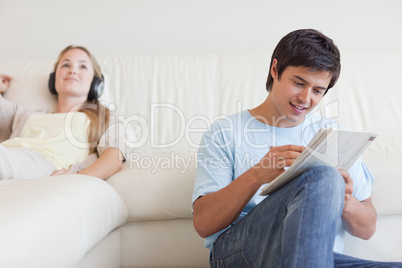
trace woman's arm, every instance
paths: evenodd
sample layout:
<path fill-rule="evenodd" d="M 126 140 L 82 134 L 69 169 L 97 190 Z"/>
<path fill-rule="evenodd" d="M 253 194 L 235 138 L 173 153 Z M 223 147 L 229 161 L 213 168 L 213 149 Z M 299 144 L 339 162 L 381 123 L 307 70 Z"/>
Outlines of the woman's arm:
<path fill-rule="evenodd" d="M 100 157 L 91 165 L 85 169 L 78 172 L 78 174 L 91 175 L 100 178 L 104 180 L 108 178 L 122 169 L 123 156 L 120 150 L 116 148 L 111 147 L 106 149 Z"/>
<path fill-rule="evenodd" d="M 121 151 L 117 148 L 109 147 L 103 153 L 95 162 L 88 167 L 78 172 L 78 174 L 89 175 L 97 177 L 104 180 L 121 170 L 122 166 L 123 158 Z M 68 174 L 75 174 L 68 169 L 61 169 L 53 172 L 52 176 Z"/>
<path fill-rule="evenodd" d="M 129 131 L 134 131 L 129 127 L 127 127 L 121 119 L 114 116 L 112 116 L 107 129 L 105 133 L 103 133 L 98 143 L 97 151 L 100 156 L 95 162 L 86 168 L 78 172 L 78 174 L 82 174 L 94 176 L 104 180 L 121 170 L 123 161 L 127 157 L 125 144 L 126 138 L 133 134 Z M 67 169 L 61 169 L 53 172 L 52 176 L 67 174 L 74 174 L 74 172 Z"/>
<path fill-rule="evenodd" d="M 18 135 L 21 131 L 26 119 L 30 116 L 30 112 L 26 113 L 28 110 L 24 107 L 11 102 L 3 98 L 2 93 L 6 92 L 9 88 L 13 77 L 7 76 L 9 75 L 0 74 L 0 141 L 9 139 L 12 134 Z"/>

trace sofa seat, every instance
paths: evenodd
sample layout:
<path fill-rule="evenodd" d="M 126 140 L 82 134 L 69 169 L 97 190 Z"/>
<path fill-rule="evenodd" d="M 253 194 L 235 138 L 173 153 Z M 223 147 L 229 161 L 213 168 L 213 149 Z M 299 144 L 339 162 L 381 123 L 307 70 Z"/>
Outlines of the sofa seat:
<path fill-rule="evenodd" d="M 77 264 L 90 249 L 104 238 L 114 229 L 124 223 L 127 219 L 127 208 L 122 200 L 113 188 L 104 181 L 94 177 L 82 175 L 62 175 L 64 176 L 25 180 L 17 179 L 0 181 L 0 213 L 1 217 L 0 224 L 0 267 L 72 267 Z"/>

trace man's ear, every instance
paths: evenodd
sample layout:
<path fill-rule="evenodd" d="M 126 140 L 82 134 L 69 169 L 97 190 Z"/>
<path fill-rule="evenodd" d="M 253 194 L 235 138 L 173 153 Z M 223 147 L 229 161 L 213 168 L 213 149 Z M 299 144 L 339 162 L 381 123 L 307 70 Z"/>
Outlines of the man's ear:
<path fill-rule="evenodd" d="M 278 79 L 277 61 L 277 59 L 273 59 L 272 66 L 270 72 L 271 70 L 271 75 L 274 81 Z"/>

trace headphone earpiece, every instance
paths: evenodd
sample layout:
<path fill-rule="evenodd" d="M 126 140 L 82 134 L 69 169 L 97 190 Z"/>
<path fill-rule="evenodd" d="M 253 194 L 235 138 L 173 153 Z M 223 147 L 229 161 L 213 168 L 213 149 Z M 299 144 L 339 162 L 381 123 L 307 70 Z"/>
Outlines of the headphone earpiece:
<path fill-rule="evenodd" d="M 91 84 L 90 90 L 88 94 L 88 100 L 92 100 L 97 99 L 103 94 L 104 86 L 104 78 L 102 74 L 102 77 L 100 77 L 94 76 L 93 80 Z"/>
<path fill-rule="evenodd" d="M 57 95 L 57 92 L 55 88 L 55 72 L 53 72 L 49 75 L 48 86 L 49 90 L 51 94 L 56 95 Z"/>
<path fill-rule="evenodd" d="M 104 78 L 102 74 L 102 77 L 100 77 L 94 76 L 93 80 L 91 84 L 87 99 L 90 101 L 96 99 L 97 99 L 102 95 L 104 88 Z M 51 94 L 56 95 L 57 95 L 57 92 L 55 86 L 55 72 L 53 72 L 49 75 L 48 86 L 49 90 Z"/>

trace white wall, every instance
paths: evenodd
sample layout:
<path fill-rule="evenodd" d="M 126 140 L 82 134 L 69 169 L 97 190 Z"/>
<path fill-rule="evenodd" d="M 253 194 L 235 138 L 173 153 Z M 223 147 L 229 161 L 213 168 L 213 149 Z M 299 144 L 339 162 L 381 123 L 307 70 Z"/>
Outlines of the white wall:
<path fill-rule="evenodd" d="M 291 30 L 302 28 L 317 28 L 334 39 L 341 51 L 354 50 L 402 50 L 402 1 L 398 0 L 278 0 L 274 1 L 262 0 L 94 0 L 71 0 L 67 1 L 51 0 L 0 0 L 0 60 L 55 59 L 60 50 L 69 44 L 86 45 L 98 58 L 116 55 L 151 54 L 226 53 L 272 51 L 279 39 Z"/>

